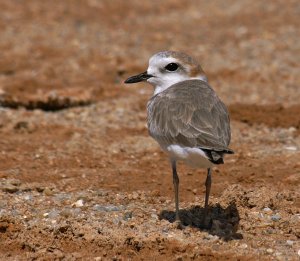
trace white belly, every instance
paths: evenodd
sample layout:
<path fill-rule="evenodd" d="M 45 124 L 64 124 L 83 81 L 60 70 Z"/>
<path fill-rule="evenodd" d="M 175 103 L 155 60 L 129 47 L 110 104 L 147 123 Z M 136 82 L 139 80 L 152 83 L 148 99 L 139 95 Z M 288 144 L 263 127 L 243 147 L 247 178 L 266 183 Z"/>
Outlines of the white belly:
<path fill-rule="evenodd" d="M 203 150 L 202 150 L 198 148 L 184 147 L 177 145 L 170 145 L 165 148 L 165 149 L 171 158 L 177 160 L 182 161 L 188 165 L 192 167 L 199 168 L 208 168 L 212 167 L 213 163 L 209 161 Z"/>

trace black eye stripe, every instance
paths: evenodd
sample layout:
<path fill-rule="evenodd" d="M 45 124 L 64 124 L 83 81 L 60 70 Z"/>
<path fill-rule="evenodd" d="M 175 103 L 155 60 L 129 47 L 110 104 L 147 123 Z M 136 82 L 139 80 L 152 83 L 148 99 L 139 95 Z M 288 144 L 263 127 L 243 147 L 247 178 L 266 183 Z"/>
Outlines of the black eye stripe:
<path fill-rule="evenodd" d="M 169 64 L 165 66 L 165 69 L 169 71 L 176 71 L 178 69 L 179 65 L 175 63 L 169 63 Z"/>

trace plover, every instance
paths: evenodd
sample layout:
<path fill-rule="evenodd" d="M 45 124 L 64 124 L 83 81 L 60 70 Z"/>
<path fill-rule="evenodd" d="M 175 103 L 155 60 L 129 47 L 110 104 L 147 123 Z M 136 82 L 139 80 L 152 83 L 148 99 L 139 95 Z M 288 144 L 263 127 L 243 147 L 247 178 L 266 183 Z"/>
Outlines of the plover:
<path fill-rule="evenodd" d="M 228 147 L 231 139 L 230 122 L 228 111 L 224 104 L 209 85 L 205 74 L 198 62 L 191 57 L 181 52 L 167 51 L 163 51 L 152 56 L 149 61 L 149 65 L 147 71 L 129 78 L 124 82 L 128 84 L 145 81 L 151 84 L 154 88 L 154 93 L 147 105 L 148 119 L 148 129 L 150 136 L 154 138 L 168 155 L 171 163 L 175 196 L 176 221 L 180 221 L 179 212 L 179 180 L 176 168 L 176 161 L 182 161 L 192 167 L 207 169 L 204 220 L 207 214 L 209 197 L 211 186 L 211 180 L 212 166 L 224 163 L 223 158 L 225 154 L 231 154 L 234 152 Z"/>

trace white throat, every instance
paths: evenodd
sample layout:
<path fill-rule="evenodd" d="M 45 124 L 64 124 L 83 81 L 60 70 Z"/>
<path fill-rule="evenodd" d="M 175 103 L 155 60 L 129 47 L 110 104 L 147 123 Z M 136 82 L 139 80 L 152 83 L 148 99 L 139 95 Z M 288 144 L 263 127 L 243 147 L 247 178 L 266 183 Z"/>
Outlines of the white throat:
<path fill-rule="evenodd" d="M 164 81 L 155 79 L 154 77 L 149 79 L 148 82 L 154 87 L 154 91 L 153 96 L 159 93 L 164 91 L 173 85 L 180 82 L 187 80 L 195 80 L 195 79 L 207 82 L 207 80 L 206 76 L 202 75 L 201 75 L 194 77 L 188 78 L 190 77 L 183 77 L 182 75 L 178 75 L 178 77 L 173 77 L 169 79 L 165 79 Z"/>
<path fill-rule="evenodd" d="M 161 83 L 163 84 L 159 85 L 154 86 L 154 91 L 153 95 L 155 95 L 161 92 L 162 92 L 174 84 L 170 84 L 169 82 L 164 82 L 166 83 Z"/>

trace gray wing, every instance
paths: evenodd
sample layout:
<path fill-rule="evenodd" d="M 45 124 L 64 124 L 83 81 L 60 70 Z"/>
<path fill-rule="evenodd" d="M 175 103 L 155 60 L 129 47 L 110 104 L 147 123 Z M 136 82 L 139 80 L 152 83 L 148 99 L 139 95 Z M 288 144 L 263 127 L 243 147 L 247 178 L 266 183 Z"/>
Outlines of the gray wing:
<path fill-rule="evenodd" d="M 210 150 L 221 151 L 231 151 L 228 147 L 231 135 L 230 130 L 230 122 L 228 112 L 226 107 L 213 90 L 207 83 L 199 80 L 190 80 L 178 83 L 151 98 L 147 105 L 148 113 L 148 128 L 150 135 L 158 141 L 161 145 L 176 144 L 191 147 L 197 147 Z"/>

